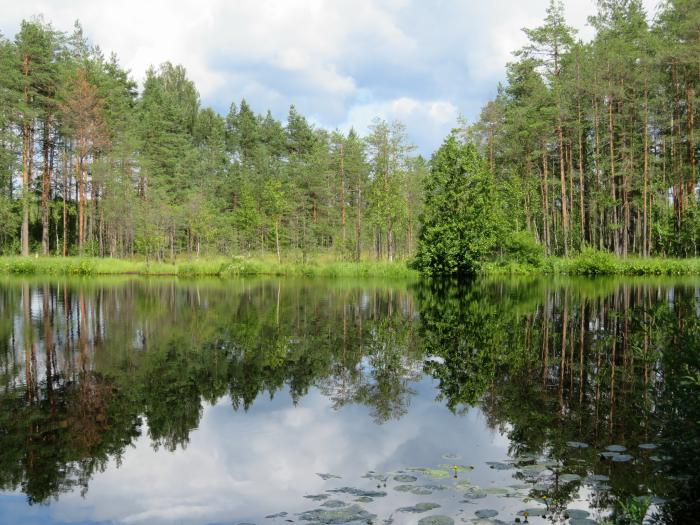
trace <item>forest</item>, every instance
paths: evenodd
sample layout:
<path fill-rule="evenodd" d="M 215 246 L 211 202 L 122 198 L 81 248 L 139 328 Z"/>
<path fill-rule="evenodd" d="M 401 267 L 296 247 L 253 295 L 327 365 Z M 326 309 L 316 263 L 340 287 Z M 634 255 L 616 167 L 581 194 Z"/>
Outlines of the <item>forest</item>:
<path fill-rule="evenodd" d="M 268 112 L 258 115 L 245 100 L 233 104 L 225 117 L 202 105 L 196 88 L 182 66 L 166 63 L 148 70 L 141 91 L 113 55 L 106 59 L 98 47 L 89 46 L 79 24 L 69 35 L 38 19 L 24 22 L 14 40 L 0 42 L 1 113 L 0 118 L 0 249 L 4 254 L 81 255 L 121 257 L 139 255 L 158 260 L 184 255 L 274 253 L 279 260 L 289 250 L 305 260 L 310 253 L 329 252 L 339 259 L 353 260 L 369 253 L 389 261 L 408 257 L 414 248 L 420 202 L 421 182 L 428 163 L 412 153 L 403 125 L 376 119 L 366 137 L 316 128 L 291 105 L 284 125 Z"/>
<path fill-rule="evenodd" d="M 549 254 L 568 255 L 587 246 L 619 255 L 696 257 L 700 244 L 700 209 L 698 205 L 698 142 L 696 126 L 700 80 L 700 4 L 695 0 L 666 0 L 655 13 L 646 13 L 640 0 L 598 0 L 596 15 L 588 18 L 596 34 L 590 43 L 576 39 L 576 31 L 567 25 L 560 2 L 551 1 L 543 26 L 525 30 L 529 43 L 514 53 L 515 60 L 507 65 L 507 82 L 499 86 L 497 96 L 485 105 L 477 122 L 466 129 L 468 138 L 478 143 L 499 188 L 502 204 L 515 230 L 523 229 L 531 233 Z"/>
<path fill-rule="evenodd" d="M 23 22 L 14 39 L 0 39 L 0 253 L 6 255 L 77 255 L 99 257 L 140 257 L 160 261 L 185 256 L 262 256 L 303 261 L 320 254 L 339 260 L 407 260 L 416 255 L 426 194 L 437 169 L 411 146 L 405 125 L 376 118 L 366 134 L 326 130 L 314 125 L 291 105 L 284 123 L 267 111 L 257 112 L 244 100 L 232 103 L 226 116 L 204 106 L 184 67 L 167 62 L 149 69 L 139 85 L 112 55 L 107 59 L 99 47 L 88 42 L 78 22 L 70 33 L 58 30 L 40 17 Z M 476 147 L 493 182 L 487 203 L 497 221 L 500 237 L 489 242 L 480 257 L 504 256 L 503 246 L 535 243 L 544 255 L 569 256 L 590 248 L 622 256 L 693 257 L 700 247 L 696 118 L 700 80 L 700 4 L 692 0 L 668 0 L 654 13 L 645 13 L 640 0 L 598 0 L 596 15 L 589 19 L 596 35 L 585 43 L 565 21 L 562 2 L 552 0 L 542 26 L 525 30 L 528 42 L 507 66 L 506 79 L 475 123 L 462 122 L 452 135 Z"/>

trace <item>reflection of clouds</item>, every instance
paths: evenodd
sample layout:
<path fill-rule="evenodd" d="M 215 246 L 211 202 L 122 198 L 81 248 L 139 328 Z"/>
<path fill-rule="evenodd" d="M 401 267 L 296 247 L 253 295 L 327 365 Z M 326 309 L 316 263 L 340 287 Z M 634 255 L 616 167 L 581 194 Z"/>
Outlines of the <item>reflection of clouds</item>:
<path fill-rule="evenodd" d="M 394 469 L 442 463 L 441 455 L 446 452 L 458 452 L 469 462 L 482 462 L 486 459 L 503 459 L 505 447 L 501 438 L 495 447 L 494 437 L 476 408 L 460 418 L 433 401 L 435 394 L 430 381 L 424 380 L 416 387 L 419 392 L 405 418 L 380 425 L 373 425 L 366 406 L 349 406 L 339 411 L 333 410 L 330 401 L 314 389 L 294 407 L 288 394 L 276 395 L 272 401 L 261 396 L 248 412 L 233 412 L 228 397 L 204 409 L 200 427 L 191 434 L 188 446 L 173 453 L 161 449 L 155 453 L 145 433 L 125 452 L 120 468 L 112 461 L 106 471 L 93 477 L 85 499 L 74 493 L 64 495 L 49 508 L 54 519 L 65 521 L 112 521 L 118 523 L 173 523 L 200 524 L 260 520 L 264 515 L 281 511 L 298 512 L 317 506 L 302 497 L 306 494 L 322 492 L 332 485 L 371 486 L 361 476 L 369 470 Z M 379 499 L 368 507 L 374 512 L 388 514 L 409 496 L 392 493 L 392 498 Z M 344 479 L 326 483 L 317 476 L 317 471 L 341 475 Z"/>

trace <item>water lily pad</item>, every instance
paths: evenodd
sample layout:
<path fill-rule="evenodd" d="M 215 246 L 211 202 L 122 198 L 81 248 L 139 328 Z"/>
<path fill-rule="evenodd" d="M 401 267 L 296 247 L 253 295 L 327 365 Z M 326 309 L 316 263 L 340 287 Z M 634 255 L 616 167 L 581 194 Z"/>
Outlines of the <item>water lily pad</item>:
<path fill-rule="evenodd" d="M 610 445 L 606 447 L 606 450 L 610 452 L 614 452 L 621 453 L 619 452 L 624 452 L 628 449 L 624 446 L 615 444 L 616 445 Z"/>
<path fill-rule="evenodd" d="M 370 479 L 382 482 L 386 482 L 387 481 L 389 476 L 386 474 L 378 473 L 374 471 L 370 471 L 361 477 L 363 478 Z"/>
<path fill-rule="evenodd" d="M 328 499 L 330 496 L 327 494 L 316 494 L 312 495 L 306 495 L 302 497 L 309 499 L 316 501 L 320 501 Z"/>
<path fill-rule="evenodd" d="M 299 519 L 305 521 L 311 521 L 328 525 L 341 524 L 361 520 L 366 521 L 376 518 L 377 516 L 368 512 L 358 505 L 354 504 L 342 509 L 317 509 L 304 512 L 299 515 Z"/>
<path fill-rule="evenodd" d="M 602 457 L 605 459 L 611 459 L 619 455 L 619 453 L 617 452 L 612 452 L 609 451 L 605 452 L 601 452 L 600 455 Z"/>
<path fill-rule="evenodd" d="M 420 513 L 426 512 L 440 507 L 440 505 L 436 503 L 428 502 L 421 502 L 409 507 L 402 507 L 396 510 L 397 512 Z"/>
<path fill-rule="evenodd" d="M 575 518 L 570 520 L 570 525 L 597 525 L 597 522 L 591 519 L 587 518 Z"/>
<path fill-rule="evenodd" d="M 415 487 L 411 492 L 412 494 L 417 495 L 429 495 L 433 493 L 433 491 L 427 488 L 423 487 Z"/>
<path fill-rule="evenodd" d="M 649 459 L 655 462 L 659 462 L 668 461 L 672 458 L 670 456 L 662 455 L 651 455 Z"/>
<path fill-rule="evenodd" d="M 457 464 L 440 464 L 437 466 L 441 469 L 442 469 L 454 472 L 455 471 L 465 472 L 473 470 L 474 468 L 473 466 L 469 466 Z"/>
<path fill-rule="evenodd" d="M 374 498 L 379 497 L 383 497 L 387 495 L 387 493 L 383 491 L 371 490 L 366 490 L 353 487 L 340 487 L 342 488 L 330 489 L 329 488 L 328 492 L 337 493 L 343 493 L 355 496 L 366 496 Z"/>
<path fill-rule="evenodd" d="M 512 491 L 512 490 L 507 488 L 499 487 L 489 487 L 487 488 L 483 488 L 482 490 L 485 494 L 494 495 L 506 495 L 513 492 Z"/>
<path fill-rule="evenodd" d="M 429 516 L 422 518 L 418 521 L 418 525 L 454 525 L 454 520 L 448 516 L 440 515 L 435 515 L 433 516 Z"/>
<path fill-rule="evenodd" d="M 476 487 L 469 490 L 464 493 L 465 500 L 480 499 L 485 498 L 488 494 L 483 490 L 477 487 Z"/>
<path fill-rule="evenodd" d="M 423 472 L 427 475 L 434 478 L 443 478 L 448 477 L 451 475 L 448 471 L 440 469 L 427 469 Z"/>
<path fill-rule="evenodd" d="M 490 518 L 494 517 L 498 515 L 498 511 L 493 509 L 480 509 L 475 512 L 475 516 L 479 518 Z"/>
<path fill-rule="evenodd" d="M 569 441 L 568 443 L 567 441 L 567 446 L 571 448 L 575 448 L 579 449 L 588 448 L 589 446 L 588 444 L 581 442 L 573 441 Z"/>
<path fill-rule="evenodd" d="M 583 519 L 587 518 L 590 514 L 590 513 L 584 510 L 578 509 L 566 509 L 565 514 L 571 519 Z"/>
<path fill-rule="evenodd" d="M 529 516 L 540 517 L 546 515 L 547 509 L 545 508 L 530 508 L 519 511 L 516 516 L 524 516 L 526 512 Z"/>
<path fill-rule="evenodd" d="M 405 474 L 394 475 L 393 479 L 398 482 L 405 483 L 409 483 L 417 481 L 417 477 L 411 475 Z"/>
<path fill-rule="evenodd" d="M 268 519 L 273 519 L 286 516 L 289 514 L 286 512 L 277 512 L 279 513 L 271 514 L 264 517 Z"/>
<path fill-rule="evenodd" d="M 613 462 L 627 462 L 633 459 L 633 456 L 632 456 L 628 454 L 619 454 L 611 458 Z"/>
<path fill-rule="evenodd" d="M 638 447 L 641 449 L 648 450 L 652 450 L 658 448 L 658 445 L 653 443 L 643 443 L 638 445 Z"/>
<path fill-rule="evenodd" d="M 486 462 L 486 463 L 491 469 L 498 470 L 509 470 L 511 469 L 515 467 L 511 464 L 500 462 Z"/>
<path fill-rule="evenodd" d="M 374 501 L 374 499 L 370 497 L 366 496 L 361 496 L 357 498 L 354 501 L 362 503 L 369 503 Z"/>
<path fill-rule="evenodd" d="M 460 480 L 455 483 L 454 487 L 459 490 L 469 490 L 479 486 L 474 484 L 468 480 Z"/>
<path fill-rule="evenodd" d="M 444 485 L 429 484 L 425 484 L 420 487 L 433 491 L 439 491 L 446 490 L 448 487 Z"/>
<path fill-rule="evenodd" d="M 594 483 L 605 482 L 609 481 L 609 477 L 605 475 L 599 474 L 594 474 L 592 475 L 591 475 L 586 478 L 586 482 L 590 483 Z"/>
<path fill-rule="evenodd" d="M 339 476 L 328 473 L 318 473 L 316 474 L 324 480 L 337 479 L 341 479 L 341 477 Z"/>
<path fill-rule="evenodd" d="M 417 487 L 413 485 L 404 484 L 402 485 L 397 485 L 393 487 L 393 490 L 401 492 L 411 492 Z"/>
<path fill-rule="evenodd" d="M 559 476 L 559 479 L 564 482 L 571 482 L 580 481 L 582 477 L 576 474 L 568 473 L 564 473 Z"/>
<path fill-rule="evenodd" d="M 521 471 L 526 474 L 537 475 L 549 469 L 549 466 L 541 463 L 536 464 L 521 466 L 520 468 Z"/>
<path fill-rule="evenodd" d="M 339 500 L 329 499 L 320 505 L 325 507 L 332 508 L 338 508 L 342 507 L 347 506 L 347 503 L 341 500 Z"/>

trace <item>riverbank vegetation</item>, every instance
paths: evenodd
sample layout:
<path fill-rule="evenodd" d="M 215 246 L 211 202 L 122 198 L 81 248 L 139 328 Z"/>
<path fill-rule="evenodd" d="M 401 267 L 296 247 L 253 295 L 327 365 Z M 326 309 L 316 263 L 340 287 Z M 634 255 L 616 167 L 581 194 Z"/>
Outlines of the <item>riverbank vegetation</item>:
<path fill-rule="evenodd" d="M 140 88 L 114 55 L 108 58 L 85 38 L 79 25 L 69 34 L 38 18 L 24 22 L 13 40 L 0 38 L 0 254 L 109 257 L 109 261 L 86 260 L 54 263 L 78 273 L 119 268 L 115 273 L 164 273 L 221 274 L 226 263 L 241 273 L 304 274 L 320 260 L 340 261 L 314 273 L 366 272 L 365 258 L 388 262 L 417 260 L 416 267 L 428 273 L 427 261 L 439 261 L 440 273 L 510 272 L 599 273 L 696 273 L 697 263 L 657 260 L 700 256 L 700 206 L 698 202 L 698 134 L 695 129 L 700 105 L 700 4 L 686 0 L 669 0 L 654 14 L 645 13 L 640 0 L 601 0 L 591 21 L 596 35 L 588 42 L 577 40 L 575 30 L 566 24 L 561 3 L 553 0 L 540 27 L 526 30 L 529 41 L 507 66 L 507 79 L 475 124 L 461 126 L 429 162 L 415 153 L 402 124 L 376 120 L 365 135 L 316 128 L 292 105 L 284 121 L 265 111 L 258 113 L 244 100 L 232 104 L 226 116 L 202 105 L 196 87 L 183 67 L 167 62 L 149 70 Z M 468 170 L 473 178 L 448 201 L 436 199 L 436 191 Z M 439 211 L 457 226 L 457 231 L 442 228 Z M 115 259 L 141 259 L 157 262 L 127 263 Z M 192 258 L 205 262 L 165 264 Z M 467 156 L 452 154 L 469 144 Z M 417 248 L 421 229 L 425 243 Z"/>
<path fill-rule="evenodd" d="M 410 268 L 403 262 L 372 261 L 352 262 L 317 260 L 304 263 L 291 261 L 278 262 L 274 257 L 251 259 L 239 257 L 231 258 L 180 259 L 173 262 L 91 257 L 10 257 L 0 257 L 0 274 L 31 275 L 129 275 L 190 277 L 203 276 L 228 277 L 237 276 L 264 276 L 370 277 L 411 279 L 418 276 L 418 272 Z"/>

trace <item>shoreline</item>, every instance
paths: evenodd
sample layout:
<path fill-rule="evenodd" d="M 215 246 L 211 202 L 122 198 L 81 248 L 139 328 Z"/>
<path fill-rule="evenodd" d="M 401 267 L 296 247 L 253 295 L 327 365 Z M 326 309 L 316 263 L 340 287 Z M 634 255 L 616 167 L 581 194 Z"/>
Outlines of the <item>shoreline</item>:
<path fill-rule="evenodd" d="M 176 261 L 176 263 L 112 258 L 45 256 L 40 257 L 2 256 L 0 260 L 0 275 L 138 276 L 187 277 L 214 277 L 261 276 L 290 277 L 327 277 L 332 278 L 357 277 L 417 280 L 421 278 L 420 272 L 409 267 L 408 261 L 313 261 L 306 263 L 235 257 L 231 258 L 216 257 Z M 627 276 L 700 276 L 700 258 L 679 259 L 654 257 L 650 258 L 629 257 L 623 258 L 601 252 L 596 252 L 567 257 L 549 257 L 537 262 L 492 261 L 483 263 L 478 276 Z"/>

